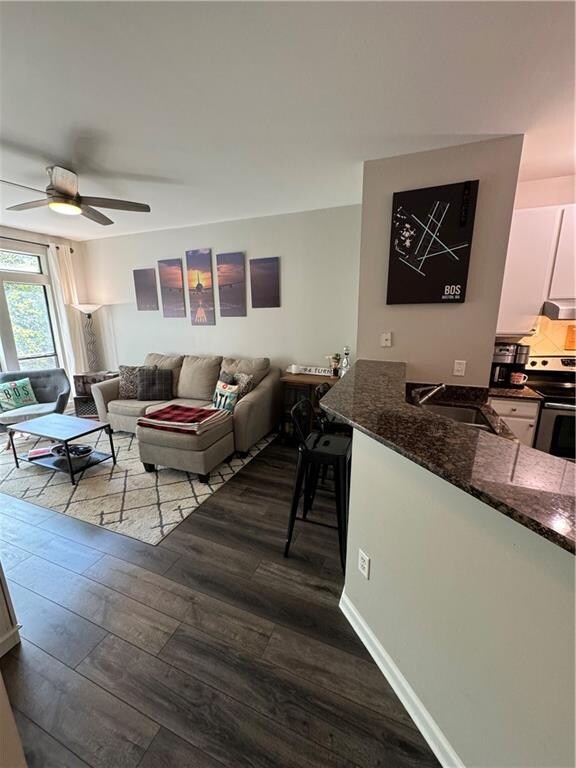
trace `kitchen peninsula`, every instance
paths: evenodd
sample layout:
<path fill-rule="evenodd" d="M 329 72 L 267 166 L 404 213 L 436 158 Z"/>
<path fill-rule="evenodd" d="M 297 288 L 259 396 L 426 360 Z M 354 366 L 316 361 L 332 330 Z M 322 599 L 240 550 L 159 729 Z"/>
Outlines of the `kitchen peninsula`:
<path fill-rule="evenodd" d="M 574 464 L 535 450 L 502 436 L 461 424 L 406 402 L 405 365 L 398 363 L 360 360 L 321 401 L 323 409 L 354 426 L 346 579 L 341 607 L 444 765 L 555 766 L 574 764 Z M 369 580 L 362 576 L 357 567 L 359 548 L 370 558 Z"/>

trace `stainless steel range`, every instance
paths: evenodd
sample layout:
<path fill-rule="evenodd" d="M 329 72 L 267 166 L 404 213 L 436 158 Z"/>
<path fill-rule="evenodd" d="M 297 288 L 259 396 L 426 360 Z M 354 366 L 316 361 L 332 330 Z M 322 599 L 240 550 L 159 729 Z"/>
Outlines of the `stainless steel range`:
<path fill-rule="evenodd" d="M 531 356 L 527 368 L 528 379 L 527 384 L 544 398 L 540 413 L 534 447 L 553 455 L 576 461 L 575 435 L 576 431 L 576 357 L 553 357 Z"/>

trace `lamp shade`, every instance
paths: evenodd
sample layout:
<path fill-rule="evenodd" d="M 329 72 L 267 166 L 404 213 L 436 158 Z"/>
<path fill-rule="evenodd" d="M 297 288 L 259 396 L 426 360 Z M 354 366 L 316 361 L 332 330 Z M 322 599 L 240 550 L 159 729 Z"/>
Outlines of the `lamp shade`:
<path fill-rule="evenodd" d="M 93 314 L 104 305 L 96 304 L 73 304 L 72 306 L 77 310 L 84 314 L 89 315 Z"/>

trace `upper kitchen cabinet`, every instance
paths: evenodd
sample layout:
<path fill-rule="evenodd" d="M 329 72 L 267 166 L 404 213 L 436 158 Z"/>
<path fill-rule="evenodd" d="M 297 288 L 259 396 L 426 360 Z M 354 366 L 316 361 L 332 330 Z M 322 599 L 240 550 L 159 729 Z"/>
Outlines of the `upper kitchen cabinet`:
<path fill-rule="evenodd" d="M 535 330 L 536 319 L 541 314 L 544 301 L 549 298 L 574 298 L 574 216 L 575 206 L 571 205 L 516 210 L 513 215 L 496 332 L 500 336 L 523 336 L 532 334 Z"/>
<path fill-rule="evenodd" d="M 549 295 L 550 299 L 574 299 L 576 281 L 575 268 L 575 238 L 576 206 L 572 205 L 564 207 L 553 272 Z"/>

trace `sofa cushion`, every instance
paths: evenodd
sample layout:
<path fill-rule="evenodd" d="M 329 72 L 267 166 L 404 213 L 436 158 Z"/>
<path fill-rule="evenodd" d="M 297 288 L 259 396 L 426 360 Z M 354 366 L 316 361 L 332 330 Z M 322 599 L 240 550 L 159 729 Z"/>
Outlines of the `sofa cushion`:
<path fill-rule="evenodd" d="M 9 411 L 4 411 L 0 412 L 0 425 L 6 426 L 53 413 L 56 407 L 56 402 L 50 403 L 38 403 L 31 405 L 25 406 Z"/>
<path fill-rule="evenodd" d="M 180 373 L 184 357 L 181 355 L 165 355 L 158 353 L 149 353 L 145 359 L 144 364 L 150 366 L 156 366 L 161 369 L 169 369 L 173 371 L 172 386 L 173 396 L 177 396 L 177 390 Z"/>
<path fill-rule="evenodd" d="M 164 403 L 156 400 L 152 401 L 142 401 L 134 399 L 117 399 L 109 402 L 108 405 L 108 411 L 112 414 L 123 416 L 136 417 L 145 414 L 148 407 L 155 405 L 164 405 Z"/>
<path fill-rule="evenodd" d="M 270 360 L 267 358 L 225 358 L 222 362 L 222 371 L 235 375 L 239 373 L 249 374 L 253 376 L 253 387 L 256 387 L 268 373 L 270 369 Z"/>
<path fill-rule="evenodd" d="M 183 362 L 178 383 L 177 392 L 177 398 L 198 399 L 211 401 L 218 379 L 222 360 L 220 356 L 207 357 L 185 356 Z"/>

